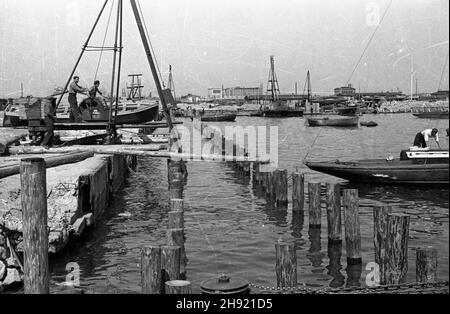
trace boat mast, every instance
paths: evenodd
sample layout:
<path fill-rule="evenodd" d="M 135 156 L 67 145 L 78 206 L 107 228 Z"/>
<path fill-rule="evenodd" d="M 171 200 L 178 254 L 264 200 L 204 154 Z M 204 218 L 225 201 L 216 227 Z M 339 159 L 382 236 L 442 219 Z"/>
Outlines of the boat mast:
<path fill-rule="evenodd" d="M 119 97 L 120 87 L 121 72 L 122 62 L 123 40 L 123 1 L 119 0 L 120 23 L 119 32 L 119 53 L 118 74 L 117 82 L 116 95 L 116 102 L 115 107 L 114 122 L 115 124 L 118 112 Z"/>
<path fill-rule="evenodd" d="M 109 129 L 111 132 L 112 126 L 112 121 L 113 105 L 116 100 L 117 100 L 118 96 L 118 94 L 116 99 L 115 95 L 115 85 L 116 81 L 115 79 L 117 60 L 118 46 L 120 27 L 120 9 L 121 5 L 120 4 L 122 0 L 119 0 L 117 9 L 116 28 L 115 32 L 114 53 L 113 60 L 112 73 L 111 92 L 111 96 L 109 112 Z"/>
<path fill-rule="evenodd" d="M 277 77 L 275 71 L 275 66 L 274 55 L 270 56 L 270 70 L 268 82 L 268 87 L 267 92 L 270 92 L 272 97 L 272 101 L 274 102 L 277 100 L 280 93 Z"/>
<path fill-rule="evenodd" d="M 151 52 L 150 46 L 148 41 L 139 11 L 138 6 L 137 8 L 136 0 L 130 0 L 130 1 L 136 21 L 141 37 L 150 67 L 151 69 L 155 84 L 157 88 L 159 97 L 163 108 L 164 114 L 169 126 L 170 132 L 173 128 L 173 125 L 163 92 L 161 84 Z"/>
<path fill-rule="evenodd" d="M 55 115 L 57 110 L 68 87 L 83 56 L 89 44 L 91 38 L 103 13 L 106 6 L 109 0 L 105 0 L 105 1 L 93 26 L 90 33 L 89 34 L 85 44 L 83 46 L 82 51 L 69 77 L 61 94 L 53 111 L 53 115 Z"/>

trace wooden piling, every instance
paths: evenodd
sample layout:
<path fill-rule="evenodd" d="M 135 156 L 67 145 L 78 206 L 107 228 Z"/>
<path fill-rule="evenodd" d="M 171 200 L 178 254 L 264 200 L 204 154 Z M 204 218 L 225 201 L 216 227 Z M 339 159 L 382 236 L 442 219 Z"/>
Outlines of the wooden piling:
<path fill-rule="evenodd" d="M 288 174 L 287 170 L 277 170 L 276 173 L 277 173 L 274 178 L 276 181 L 274 186 L 275 190 L 275 202 L 277 206 L 287 206 L 288 204 Z"/>
<path fill-rule="evenodd" d="M 327 217 L 328 239 L 329 243 L 342 243 L 342 221 L 341 208 L 340 185 L 338 184 L 328 183 L 326 184 L 327 196 L 326 200 L 327 206 Z"/>
<path fill-rule="evenodd" d="M 343 201 L 344 212 L 345 222 L 345 236 L 347 259 L 347 264 L 356 265 L 362 263 L 361 248 L 361 237 L 360 230 L 359 211 L 359 207 L 358 190 L 344 190 Z"/>
<path fill-rule="evenodd" d="M 47 200 L 46 166 L 45 161 L 40 158 L 35 158 L 31 159 L 22 159 L 20 166 L 21 198 L 21 203 L 23 219 L 24 268 L 24 284 L 25 294 L 49 294 L 49 272 L 48 249 Z"/>
<path fill-rule="evenodd" d="M 416 282 L 421 283 L 433 283 L 437 282 L 437 267 L 438 263 L 437 256 L 438 254 L 436 249 L 432 247 L 423 247 L 421 248 L 417 248 L 416 253 Z"/>
<path fill-rule="evenodd" d="M 171 281 L 167 281 L 165 284 L 165 290 L 166 294 L 186 295 L 191 294 L 192 294 L 192 284 L 188 281 L 175 280 Z"/>
<path fill-rule="evenodd" d="M 293 173 L 293 191 L 292 195 L 293 209 L 294 212 L 303 212 L 304 210 L 304 201 L 305 203 L 304 197 L 305 193 L 304 182 L 304 174 L 297 173 Z"/>
<path fill-rule="evenodd" d="M 162 251 L 160 246 L 150 246 L 142 249 L 141 254 L 141 278 L 142 294 L 161 294 L 163 291 L 162 281 L 161 252 Z"/>
<path fill-rule="evenodd" d="M 187 259 L 185 251 L 185 245 L 184 230 L 182 229 L 168 229 L 167 232 L 166 242 L 168 246 L 178 246 L 181 248 L 180 267 L 180 274 L 181 274 L 180 278 L 184 279 L 185 278 Z"/>
<path fill-rule="evenodd" d="M 290 244 L 280 241 L 275 244 L 276 252 L 276 266 L 277 286 L 281 288 L 286 287 L 297 287 L 297 263 L 296 250 L 294 244 Z"/>
<path fill-rule="evenodd" d="M 267 175 L 266 193 L 266 197 L 270 200 L 274 199 L 273 198 L 274 192 L 274 186 L 273 182 L 274 172 L 268 172 Z"/>
<path fill-rule="evenodd" d="M 171 212 L 178 211 L 184 212 L 184 200 L 182 199 L 171 199 L 170 202 L 170 210 Z"/>
<path fill-rule="evenodd" d="M 408 244 L 409 232 L 410 216 L 403 214 L 388 214 L 386 250 L 386 284 L 400 284 L 405 280 L 408 268 Z"/>
<path fill-rule="evenodd" d="M 168 221 L 169 219 L 168 225 L 168 229 L 184 229 L 184 213 L 181 211 L 172 211 L 168 213 Z"/>
<path fill-rule="evenodd" d="M 392 211 L 392 207 L 387 205 L 383 205 L 381 206 L 376 206 L 373 208 L 374 228 L 374 239 L 375 261 L 379 265 L 380 283 L 385 285 L 386 281 L 385 275 L 386 273 L 385 267 L 386 263 L 386 246 L 387 228 L 388 216 Z"/>
<path fill-rule="evenodd" d="M 162 283 L 173 280 L 178 280 L 180 279 L 181 251 L 181 247 L 177 246 L 161 246 L 161 259 L 162 279 Z M 162 286 L 165 287 L 165 285 Z"/>
<path fill-rule="evenodd" d="M 321 183 L 309 183 L 308 185 L 309 203 L 309 224 L 310 228 L 321 228 Z"/>

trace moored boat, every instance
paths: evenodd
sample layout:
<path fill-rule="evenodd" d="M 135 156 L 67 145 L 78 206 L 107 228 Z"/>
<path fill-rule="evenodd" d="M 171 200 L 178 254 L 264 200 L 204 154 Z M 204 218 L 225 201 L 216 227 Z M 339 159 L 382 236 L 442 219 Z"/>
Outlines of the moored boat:
<path fill-rule="evenodd" d="M 372 121 L 361 121 L 360 124 L 361 126 L 370 127 L 375 127 L 379 125 L 376 122 Z"/>
<path fill-rule="evenodd" d="M 427 119 L 449 119 L 449 111 L 438 111 L 434 112 L 428 112 L 414 113 L 413 115 L 418 118 Z"/>
<path fill-rule="evenodd" d="M 229 112 L 213 110 L 206 110 L 200 114 L 201 118 L 202 121 L 207 122 L 233 122 L 236 120 L 237 116 L 237 112 Z"/>
<path fill-rule="evenodd" d="M 324 126 L 341 127 L 354 127 L 358 126 L 359 121 L 359 117 L 337 118 L 331 118 L 325 117 L 323 118 L 309 118 L 308 121 L 309 126 L 314 127 Z"/>
<path fill-rule="evenodd" d="M 449 150 L 431 150 L 427 151 L 415 150 L 403 150 L 400 159 L 387 158 L 387 159 L 353 161 L 347 162 L 336 161 L 332 162 L 309 162 L 305 163 L 310 169 L 331 175 L 354 182 L 363 183 L 392 184 L 449 184 Z"/>

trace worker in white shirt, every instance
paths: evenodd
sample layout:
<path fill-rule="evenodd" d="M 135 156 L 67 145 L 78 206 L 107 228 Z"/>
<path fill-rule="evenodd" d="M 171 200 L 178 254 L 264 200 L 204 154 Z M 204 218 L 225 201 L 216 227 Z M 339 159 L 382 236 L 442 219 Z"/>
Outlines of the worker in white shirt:
<path fill-rule="evenodd" d="M 434 128 L 435 129 L 427 129 L 417 134 L 414 140 L 414 146 L 420 148 L 425 148 L 429 147 L 429 142 L 430 138 L 435 140 L 436 143 L 440 150 L 441 148 L 439 142 L 438 129 Z"/>

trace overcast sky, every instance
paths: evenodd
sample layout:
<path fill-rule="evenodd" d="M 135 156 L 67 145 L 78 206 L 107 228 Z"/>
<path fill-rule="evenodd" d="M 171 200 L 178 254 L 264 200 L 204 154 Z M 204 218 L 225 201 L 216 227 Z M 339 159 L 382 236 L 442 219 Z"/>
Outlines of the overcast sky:
<path fill-rule="evenodd" d="M 303 92 L 307 69 L 311 71 L 313 93 L 332 94 L 334 88 L 346 84 L 358 60 L 392 0 L 140 0 L 156 56 L 163 78 L 167 80 L 169 63 L 173 66 L 175 84 L 178 95 L 189 93 L 206 95 L 209 87 L 254 86 L 267 85 L 270 55 L 274 55 L 281 92 L 293 93 L 296 81 Z M 49 95 L 56 86 L 63 86 L 78 56 L 104 0 L 0 0 L 0 96 L 14 97 L 20 95 L 20 82 L 24 83 L 25 93 L 40 96 Z M 437 91 L 449 48 L 449 0 L 393 0 L 390 8 L 354 74 L 350 83 L 364 91 L 380 91 L 400 89 L 406 93 L 410 92 L 411 56 L 412 54 L 420 91 Z M 142 72 L 147 91 L 154 90 L 154 85 L 136 25 L 130 8 L 129 1 L 125 0 L 123 83 L 129 74 Z M 94 80 L 100 53 L 88 52 L 77 70 L 83 86 L 91 85 Z M 103 88 L 110 89 L 112 54 L 106 51 L 100 63 L 97 77 L 101 80 Z M 102 44 L 112 3 L 110 0 L 91 43 L 94 47 Z M 115 11 L 113 11 L 106 43 L 112 46 Z M 440 89 L 448 89 L 448 64 Z"/>

